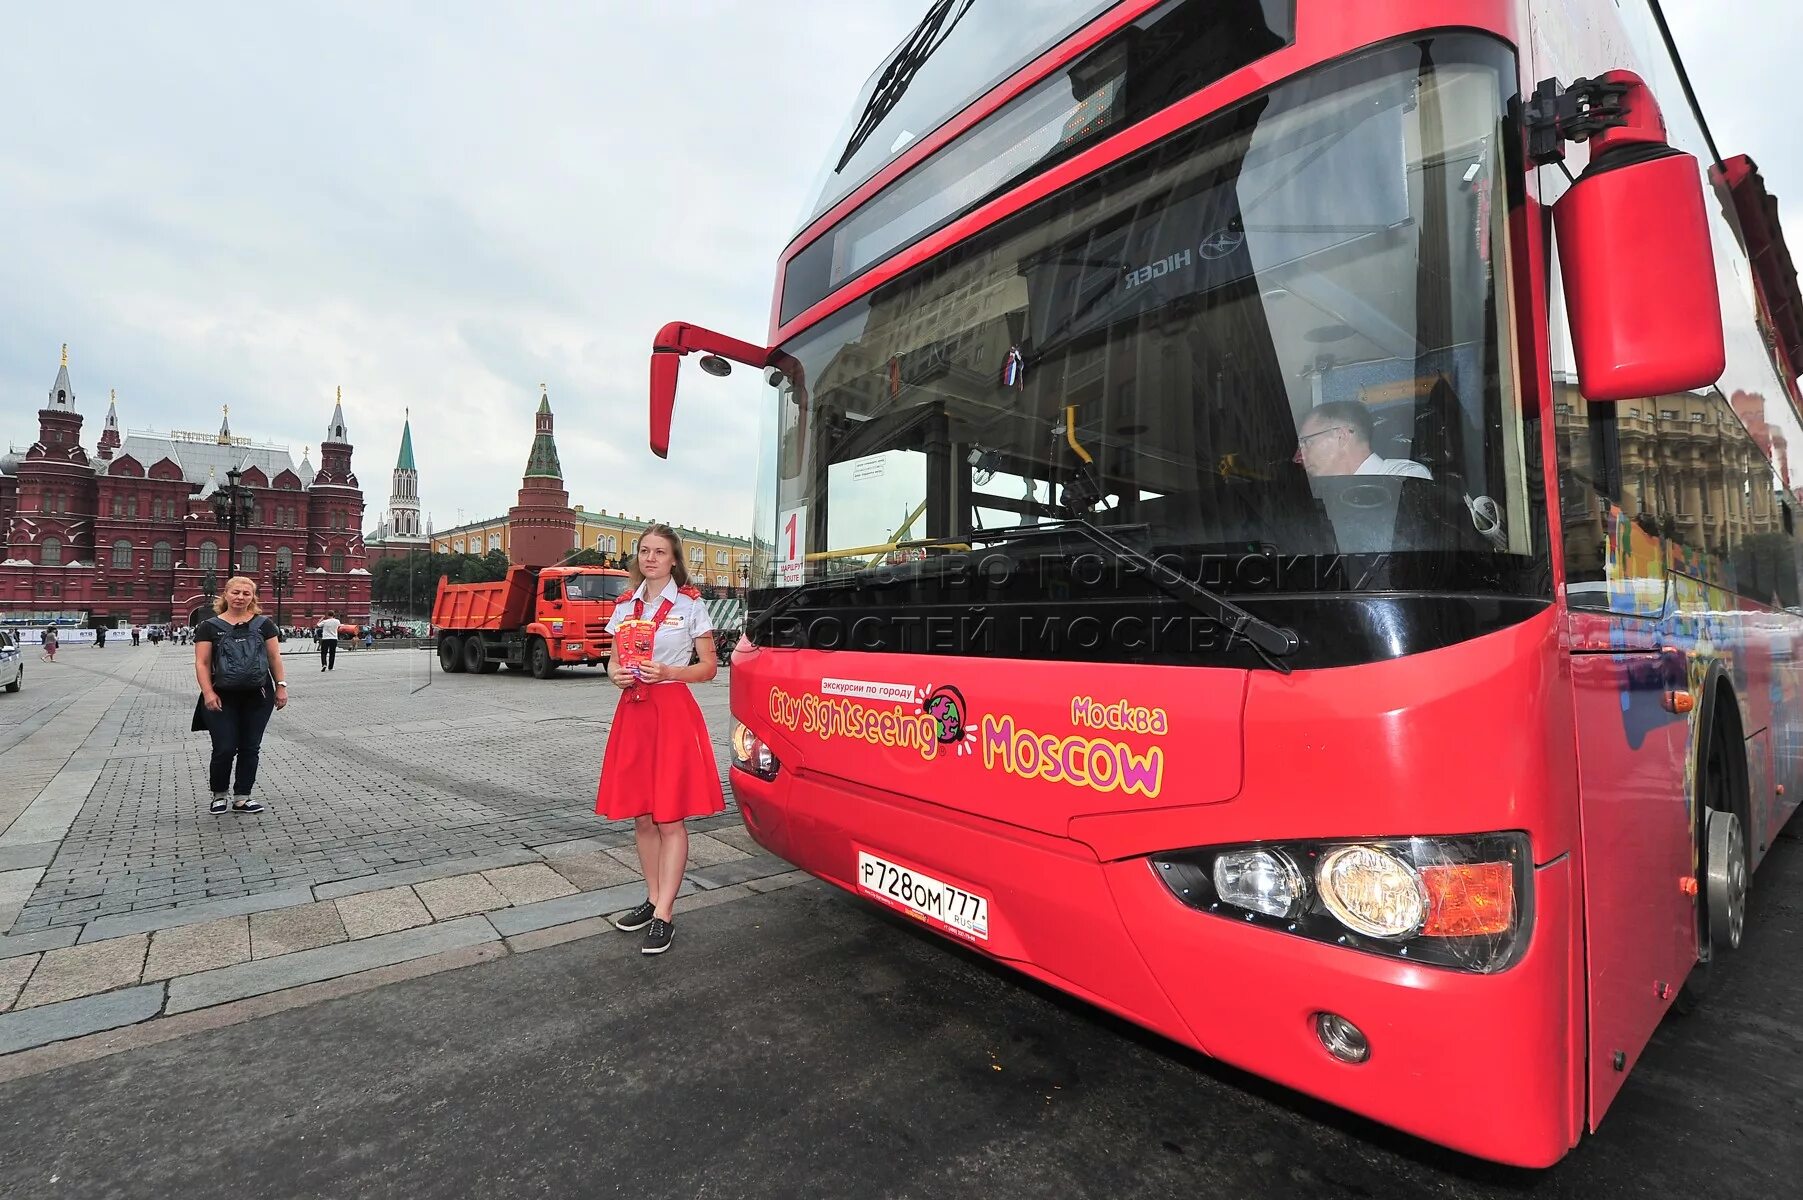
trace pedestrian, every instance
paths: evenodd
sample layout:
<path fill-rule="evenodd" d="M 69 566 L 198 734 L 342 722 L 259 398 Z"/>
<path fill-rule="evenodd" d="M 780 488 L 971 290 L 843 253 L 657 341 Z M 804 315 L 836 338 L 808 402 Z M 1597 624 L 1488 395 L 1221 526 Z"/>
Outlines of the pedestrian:
<path fill-rule="evenodd" d="M 234 575 L 212 605 L 216 614 L 195 629 L 195 670 L 201 693 L 192 728 L 210 733 L 212 748 L 209 776 L 211 814 L 226 813 L 228 787 L 232 793 L 231 810 L 245 813 L 261 812 L 265 806 L 251 797 L 259 762 L 261 741 L 273 712 L 287 705 L 287 683 L 275 624 L 261 612 L 253 579 Z"/>
<path fill-rule="evenodd" d="M 153 648 L 156 649 L 160 647 L 160 643 L 162 639 L 162 630 L 160 626 L 152 626 L 148 632 L 147 636 Z"/>
<path fill-rule="evenodd" d="M 46 661 L 54 661 L 59 648 L 60 642 L 57 632 L 54 628 L 46 628 L 43 633 L 41 641 L 42 641 L 43 656 Z"/>
<path fill-rule="evenodd" d="M 640 866 L 647 885 L 647 901 L 614 920 L 622 931 L 645 930 L 642 954 L 662 954 L 673 942 L 673 905 L 687 865 L 689 842 L 685 820 L 724 811 L 724 800 L 709 732 L 689 685 L 714 679 L 717 663 L 708 611 L 689 581 L 679 536 L 667 525 L 655 524 L 642 533 L 629 574 L 632 593 L 617 604 L 607 626 L 616 639 L 608 673 L 621 692 L 606 745 L 595 810 L 607 820 L 632 819 Z"/>
<path fill-rule="evenodd" d="M 106 630 L 104 625 L 96 625 L 95 630 L 95 649 L 103 649 L 105 645 L 105 640 Z"/>
<path fill-rule="evenodd" d="M 133 647 L 136 648 L 140 646 L 141 628 L 135 625 L 131 628 L 131 639 Z"/>
<path fill-rule="evenodd" d="M 341 622 L 329 611 L 315 627 L 315 635 L 317 640 L 322 672 L 335 669 L 335 661 Z"/>
<path fill-rule="evenodd" d="M 374 633 L 371 627 L 366 626 L 363 630 L 363 640 L 365 649 L 373 649 L 374 641 Z"/>

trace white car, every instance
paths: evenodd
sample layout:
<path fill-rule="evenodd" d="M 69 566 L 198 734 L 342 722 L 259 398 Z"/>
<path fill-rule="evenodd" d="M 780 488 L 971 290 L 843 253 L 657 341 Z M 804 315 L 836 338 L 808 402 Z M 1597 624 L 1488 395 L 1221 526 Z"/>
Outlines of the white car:
<path fill-rule="evenodd" d="M 23 678 L 23 653 L 22 648 L 15 635 L 0 630 L 0 684 L 6 692 L 15 693 L 21 689 Z"/>

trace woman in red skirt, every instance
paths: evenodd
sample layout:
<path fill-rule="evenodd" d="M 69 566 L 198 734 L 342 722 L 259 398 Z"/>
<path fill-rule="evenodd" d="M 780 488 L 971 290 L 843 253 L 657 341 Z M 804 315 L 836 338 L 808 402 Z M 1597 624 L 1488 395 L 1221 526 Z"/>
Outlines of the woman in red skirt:
<path fill-rule="evenodd" d="M 658 524 L 641 535 L 630 574 L 635 588 L 617 603 L 607 629 L 616 636 L 609 675 L 622 691 L 606 745 L 595 811 L 608 820 L 634 819 L 638 855 L 649 893 L 646 901 L 613 921 L 623 931 L 645 930 L 644 955 L 667 951 L 673 938 L 673 905 L 686 868 L 689 847 L 685 819 L 723 812 L 725 805 L 709 731 L 687 684 L 710 681 L 718 670 L 709 612 L 688 579 L 680 538 L 669 526 Z"/>

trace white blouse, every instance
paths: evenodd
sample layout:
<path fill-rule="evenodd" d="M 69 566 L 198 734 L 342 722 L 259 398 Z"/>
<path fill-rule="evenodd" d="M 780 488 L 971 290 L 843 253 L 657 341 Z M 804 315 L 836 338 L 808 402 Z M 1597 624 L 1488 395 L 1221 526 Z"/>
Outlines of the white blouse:
<path fill-rule="evenodd" d="M 653 620 L 663 599 L 668 598 L 673 602 L 670 611 L 657 630 L 653 644 L 652 661 L 671 667 L 685 667 L 691 664 L 696 639 L 712 633 L 713 627 L 704 601 L 681 594 L 673 580 L 669 580 L 655 599 L 646 599 L 642 616 L 646 621 Z M 616 632 L 619 624 L 635 615 L 636 600 L 644 597 L 646 583 L 642 583 L 630 596 L 623 597 L 616 604 L 607 626 L 609 634 Z"/>

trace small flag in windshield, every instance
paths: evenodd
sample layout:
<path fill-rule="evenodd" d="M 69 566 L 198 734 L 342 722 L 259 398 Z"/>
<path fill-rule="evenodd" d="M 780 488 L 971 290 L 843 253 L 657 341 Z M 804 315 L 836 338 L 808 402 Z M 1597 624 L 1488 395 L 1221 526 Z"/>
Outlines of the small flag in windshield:
<path fill-rule="evenodd" d="M 1015 344 L 1007 353 L 1001 373 L 1001 387 L 1024 387 L 1024 357 L 1019 346 Z"/>

